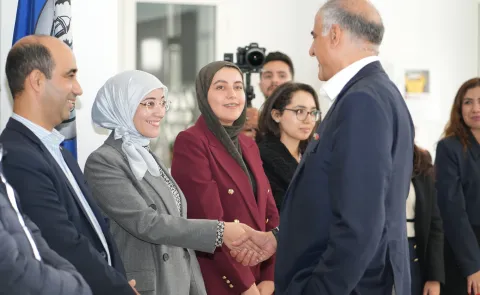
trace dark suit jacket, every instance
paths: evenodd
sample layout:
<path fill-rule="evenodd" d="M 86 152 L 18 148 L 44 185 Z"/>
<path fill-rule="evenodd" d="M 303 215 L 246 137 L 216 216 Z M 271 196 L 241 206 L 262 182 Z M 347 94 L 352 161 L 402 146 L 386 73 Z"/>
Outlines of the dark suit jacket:
<path fill-rule="evenodd" d="M 416 195 L 415 210 L 415 238 L 417 246 L 417 253 L 423 274 L 424 281 L 437 281 L 443 283 L 445 282 L 445 276 L 443 250 L 443 246 L 444 240 L 442 222 L 438 208 L 434 181 L 432 176 L 421 174 L 413 177 L 412 181 L 414 186 Z"/>
<path fill-rule="evenodd" d="M 410 295 L 410 278 L 406 229 L 406 204 L 413 162 L 413 125 L 406 105 L 396 86 L 392 83 L 378 61 L 366 66 L 346 84 L 317 130 L 320 139 L 310 142 L 287 192 L 282 209 L 275 274 L 276 294 L 301 294 L 305 295 L 322 294 L 342 295 L 353 294 L 383 295 L 391 293 L 394 279 L 397 294 Z"/>
<path fill-rule="evenodd" d="M 445 294 L 466 294 L 466 277 L 480 270 L 480 249 L 479 245 L 480 235 L 480 146 L 474 137 L 470 134 L 471 146 L 465 149 L 457 137 L 450 137 L 442 139 L 437 146 L 435 163 L 436 173 L 436 184 L 438 203 L 442 218 L 445 235 L 445 246 L 446 290 Z"/>
<path fill-rule="evenodd" d="M 284 144 L 280 140 L 279 138 L 269 134 L 264 137 L 258 144 L 258 146 L 263 164 L 264 171 L 270 183 L 275 201 L 278 209 L 280 212 L 283 200 L 288 187 L 298 165 L 297 161 L 290 153 Z"/>
<path fill-rule="evenodd" d="M 21 205 L 25 213 L 36 223 L 50 247 L 73 264 L 82 275 L 90 286 L 94 294 L 102 295 L 109 294 L 134 294 L 125 277 L 125 272 L 115 244 L 109 232 L 107 221 L 102 216 L 98 207 L 92 200 L 91 194 L 81 171 L 77 163 L 70 153 L 64 150 L 62 152 L 65 160 L 92 209 L 102 229 L 108 244 L 113 267 L 108 265 L 103 247 L 100 240 L 83 209 L 74 191 L 62 170 L 50 153 L 37 136 L 21 123 L 11 118 L 0 136 L 0 141 L 7 153 L 3 160 L 4 171 L 9 181 L 19 194 Z"/>
<path fill-rule="evenodd" d="M 26 215 L 22 214 L 26 226 L 31 234 L 42 260 L 38 261 L 35 257 L 31 246 L 23 229 L 16 212 L 8 199 L 5 186 L 0 179 L 0 294 L 45 295 L 61 295 L 65 294 L 74 295 L 92 295 L 90 288 L 83 278 L 70 263 L 51 250 L 41 235 L 37 227 Z M 17 201 L 18 208 L 21 214 L 21 207 Z"/>
<path fill-rule="evenodd" d="M 262 168 L 261 161 L 258 149 L 254 141 L 243 134 L 239 135 L 239 142 L 245 162 L 249 167 L 257 183 L 256 199 L 246 174 L 221 143 L 208 128 L 202 116 L 194 126 L 180 133 L 175 141 L 172 165 L 172 175 L 184 193 L 188 204 L 188 218 L 221 220 L 227 222 L 239 221 L 259 231 L 268 231 L 278 226 L 279 218 L 268 180 Z M 251 268 L 243 266 L 235 261 L 230 255 L 227 247 L 217 248 L 214 254 L 197 253 L 197 257 L 200 264 L 208 294 L 233 294 L 237 295 L 247 290 L 252 284 L 267 280 L 273 281 L 274 275 L 274 257 L 257 266 Z"/>

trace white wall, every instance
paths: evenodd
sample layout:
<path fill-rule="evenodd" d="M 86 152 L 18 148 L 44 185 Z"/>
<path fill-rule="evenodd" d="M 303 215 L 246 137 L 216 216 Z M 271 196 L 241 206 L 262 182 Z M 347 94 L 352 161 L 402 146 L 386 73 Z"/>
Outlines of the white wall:
<path fill-rule="evenodd" d="M 78 78 L 84 92 L 77 104 L 77 130 L 78 160 L 82 169 L 89 154 L 105 140 L 107 134 L 103 131 L 95 131 L 91 123 L 90 110 L 97 91 L 109 77 L 115 74 L 118 69 L 118 33 L 118 0 L 104 0 L 100 1 L 90 0 L 74 1 L 72 5 L 72 17 L 73 45 L 79 71 Z M 11 46 L 17 4 L 16 0 L 0 0 L 0 23 L 1 27 L 0 54 L 0 131 L 3 129 L 11 113 L 11 101 L 4 71 L 6 57 Z"/>
<path fill-rule="evenodd" d="M 416 140 L 419 145 L 425 147 L 434 155 L 435 147 L 448 120 L 451 106 L 457 90 L 463 82 L 478 75 L 478 38 L 479 34 L 478 11 L 478 0 L 463 0 L 459 1 L 449 0 L 403 0 L 399 1 L 387 0 L 374 0 L 383 17 L 386 28 L 386 34 L 381 50 L 381 55 L 383 59 L 392 63 L 393 69 L 393 79 L 402 89 L 404 85 L 403 70 L 408 69 L 429 69 L 431 78 L 430 88 L 431 92 L 430 97 L 424 100 L 407 100 L 416 128 Z"/>
<path fill-rule="evenodd" d="M 431 98 L 424 101 L 408 101 L 417 128 L 417 142 L 432 152 L 447 119 L 455 91 L 464 80 L 477 75 L 478 55 L 478 9 L 476 0 L 400 0 L 373 0 L 382 14 L 386 28 L 386 33 L 381 52 L 382 60 L 386 61 L 393 80 L 403 87 L 403 70 L 408 69 L 425 68 L 431 70 Z M 170 0 L 167 2 L 210 3 L 220 3 L 218 7 L 217 58 L 222 60 L 224 52 L 235 52 L 236 48 L 255 42 L 270 51 L 280 50 L 290 55 L 295 65 L 297 81 L 313 84 L 318 90 L 321 84 L 317 79 L 317 66 L 315 60 L 308 56 L 314 15 L 323 1 L 317 0 L 302 0 L 299 6 L 292 0 L 192 0 L 184 1 Z M 121 0 L 81 0 L 73 1 L 73 24 L 74 50 L 79 68 L 79 79 L 84 90 L 77 116 L 79 163 L 83 167 L 87 156 L 103 142 L 105 135 L 94 131 L 90 118 L 90 109 L 97 90 L 107 78 L 126 66 L 122 62 L 122 55 L 129 48 L 118 48 L 126 29 L 119 29 L 119 14 L 124 12 Z M 0 50 L 1 85 L 4 86 L 4 60 L 11 41 L 16 4 L 14 0 L 0 0 L 1 45 Z M 9 117 L 8 103 L 3 86 L 0 90 L 0 130 Z M 323 99 L 322 106 L 324 113 L 329 108 L 329 102 Z M 257 85 L 258 79 L 253 76 L 252 82 Z M 260 98 L 254 103 L 259 106 Z M 129 3 L 134 0 L 122 0 Z"/>
<path fill-rule="evenodd" d="M 9 49 L 11 48 L 14 24 L 15 20 L 17 1 L 0 0 L 0 73 L 0 129 L 2 131 L 12 111 L 12 102 L 9 93 L 10 93 L 7 82 L 5 78 L 5 62 Z"/>
<path fill-rule="evenodd" d="M 118 0 L 74 0 L 72 3 L 72 13 L 74 50 L 77 60 L 77 65 L 79 69 L 78 78 L 83 88 L 83 94 L 80 98 L 80 106 L 76 113 L 77 117 L 77 132 L 78 160 L 82 170 L 89 154 L 103 143 L 106 138 L 107 134 L 104 130 L 99 131 L 95 131 L 91 122 L 91 115 L 90 113 L 93 102 L 98 90 L 105 82 L 109 78 L 118 72 L 119 53 L 118 46 L 118 36 L 121 32 L 118 29 Z"/>

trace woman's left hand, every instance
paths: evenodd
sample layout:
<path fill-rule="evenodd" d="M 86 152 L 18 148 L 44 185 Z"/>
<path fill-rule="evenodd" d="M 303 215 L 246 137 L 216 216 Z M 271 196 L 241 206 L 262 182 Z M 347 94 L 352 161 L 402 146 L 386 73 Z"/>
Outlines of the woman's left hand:
<path fill-rule="evenodd" d="M 440 295 L 440 283 L 437 281 L 427 281 L 425 284 L 423 292 L 423 295 Z"/>

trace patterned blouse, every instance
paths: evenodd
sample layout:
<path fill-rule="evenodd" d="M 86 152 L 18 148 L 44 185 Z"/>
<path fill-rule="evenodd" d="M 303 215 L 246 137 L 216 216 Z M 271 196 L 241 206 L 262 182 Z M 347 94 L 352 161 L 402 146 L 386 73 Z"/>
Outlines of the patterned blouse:
<path fill-rule="evenodd" d="M 175 185 L 166 174 L 160 165 L 158 165 L 159 171 L 161 176 L 166 183 L 174 197 L 177 208 L 180 214 L 181 214 L 182 210 L 182 207 L 180 195 Z"/>
<path fill-rule="evenodd" d="M 177 208 L 181 216 L 182 208 L 182 207 L 180 195 L 176 187 L 176 186 L 170 179 L 160 165 L 158 165 L 159 171 L 162 178 L 166 183 L 174 197 L 176 205 Z M 215 247 L 220 247 L 223 245 L 224 223 L 223 221 L 218 221 L 217 228 L 216 238 L 215 243 Z M 150 151 L 149 147 L 145 147 L 146 149 Z"/>

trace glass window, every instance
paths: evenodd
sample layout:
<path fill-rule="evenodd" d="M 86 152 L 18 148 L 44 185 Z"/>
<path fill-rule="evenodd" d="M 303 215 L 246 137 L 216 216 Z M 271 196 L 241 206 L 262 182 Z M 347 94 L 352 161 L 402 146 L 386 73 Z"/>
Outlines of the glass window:
<path fill-rule="evenodd" d="M 151 73 L 160 79 L 169 89 L 169 99 L 172 103 L 171 107 L 161 124 L 161 135 L 151 143 L 151 147 L 155 154 L 169 167 L 171 162 L 171 149 L 176 136 L 181 131 L 194 124 L 199 115 L 194 89 L 196 74 L 206 64 L 215 60 L 215 29 L 216 7 L 205 5 L 185 5 L 177 4 L 138 2 L 136 6 L 136 16 L 137 22 L 136 39 L 136 68 Z"/>

